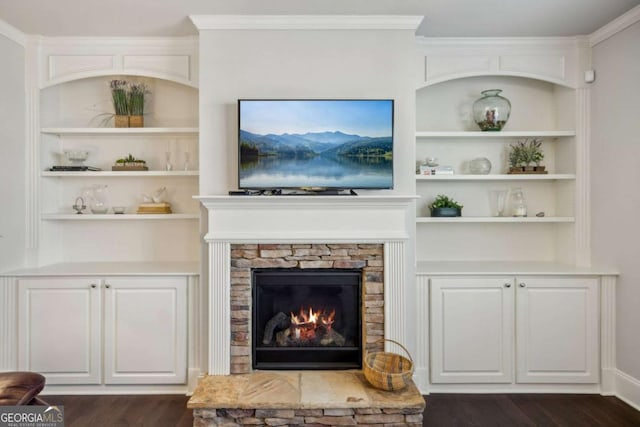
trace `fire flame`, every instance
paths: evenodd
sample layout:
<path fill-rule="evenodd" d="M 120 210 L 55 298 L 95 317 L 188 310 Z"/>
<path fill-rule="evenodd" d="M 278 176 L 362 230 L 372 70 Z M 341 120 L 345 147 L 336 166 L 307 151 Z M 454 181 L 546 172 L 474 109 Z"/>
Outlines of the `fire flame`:
<path fill-rule="evenodd" d="M 315 338 L 316 334 L 316 329 L 321 326 L 325 329 L 330 330 L 335 320 L 335 310 L 333 310 L 329 313 L 325 313 L 324 309 L 319 309 L 315 311 L 311 306 L 306 310 L 301 307 L 299 312 L 297 315 L 291 312 L 291 321 L 292 325 L 295 325 L 294 332 L 295 339 L 304 340 L 311 340 Z"/>

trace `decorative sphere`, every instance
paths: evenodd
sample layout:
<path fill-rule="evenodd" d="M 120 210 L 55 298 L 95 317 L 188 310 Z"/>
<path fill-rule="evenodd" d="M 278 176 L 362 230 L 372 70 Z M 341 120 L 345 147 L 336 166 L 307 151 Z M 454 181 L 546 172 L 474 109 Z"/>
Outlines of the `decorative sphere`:
<path fill-rule="evenodd" d="M 486 158 L 482 157 L 473 159 L 470 163 L 469 168 L 471 174 L 478 174 L 482 175 L 489 174 L 492 166 L 490 161 Z"/>

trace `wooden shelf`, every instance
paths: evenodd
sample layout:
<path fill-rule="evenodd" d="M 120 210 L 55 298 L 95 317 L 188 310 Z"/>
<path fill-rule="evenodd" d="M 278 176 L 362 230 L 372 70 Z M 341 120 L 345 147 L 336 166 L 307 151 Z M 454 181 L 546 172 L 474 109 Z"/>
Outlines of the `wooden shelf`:
<path fill-rule="evenodd" d="M 463 217 L 416 217 L 416 223 L 571 223 L 575 222 L 575 217 L 509 217 Z"/>
<path fill-rule="evenodd" d="M 576 135 L 575 131 L 566 130 L 564 131 L 507 131 L 493 132 L 471 131 L 417 131 L 415 134 L 416 138 L 440 138 L 463 139 L 468 139 L 499 140 L 519 138 L 531 138 L 535 137 L 546 138 L 552 138 L 571 137 Z"/>
<path fill-rule="evenodd" d="M 76 178 L 99 177 L 101 178 L 106 177 L 195 177 L 199 176 L 199 171 L 158 171 L 154 170 L 150 171 L 108 171 L 103 171 L 43 171 L 41 174 L 42 177 L 69 177 Z"/>
<path fill-rule="evenodd" d="M 157 127 L 135 128 L 111 128 L 73 127 L 43 127 L 40 132 L 47 134 L 61 135 L 116 135 L 120 136 L 125 135 L 156 135 L 160 134 L 167 135 L 196 135 L 199 131 L 199 127 Z"/>
<path fill-rule="evenodd" d="M 41 215 L 41 220 L 60 220 L 83 221 L 106 221 L 147 220 L 195 220 L 200 218 L 199 214 L 117 214 L 110 213 L 104 214 L 96 214 L 86 213 L 82 214 L 66 213 L 46 213 Z"/>
<path fill-rule="evenodd" d="M 459 174 L 457 175 L 416 175 L 416 181 L 545 181 L 568 180 L 575 180 L 575 174 L 493 174 L 481 175 Z"/>

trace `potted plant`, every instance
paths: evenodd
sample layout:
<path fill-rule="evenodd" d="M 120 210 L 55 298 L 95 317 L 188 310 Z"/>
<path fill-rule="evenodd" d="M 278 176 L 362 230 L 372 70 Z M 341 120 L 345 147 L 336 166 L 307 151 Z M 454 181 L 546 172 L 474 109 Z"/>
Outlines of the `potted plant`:
<path fill-rule="evenodd" d="M 128 156 L 123 158 L 117 159 L 114 166 L 112 166 L 112 171 L 147 171 L 146 161 L 141 159 L 136 158 L 130 154 Z"/>
<path fill-rule="evenodd" d="M 145 94 L 149 92 L 145 84 L 143 83 L 131 83 L 129 86 L 129 96 L 128 100 L 129 110 L 129 127 L 144 127 L 144 122 L 143 118 L 144 110 Z"/>
<path fill-rule="evenodd" d="M 432 217 L 457 217 L 461 216 L 461 210 L 463 206 L 453 199 L 445 195 L 439 194 L 434 200 L 428 207 L 430 209 Z"/>
<path fill-rule="evenodd" d="M 541 149 L 542 139 L 538 138 L 521 140 L 509 145 L 509 173 L 546 173 L 544 171 L 545 167 L 540 165 L 540 162 L 544 159 L 544 155 Z"/>
<path fill-rule="evenodd" d="M 541 149 L 542 140 L 538 138 L 535 138 L 529 141 L 529 157 L 531 162 L 535 164 L 534 171 L 538 172 L 542 172 L 545 170 L 545 166 L 541 166 L 540 163 L 544 158 L 544 154 Z"/>
<path fill-rule="evenodd" d="M 110 85 L 113 105 L 115 112 L 114 121 L 115 127 L 129 127 L 129 107 L 127 82 L 124 80 L 114 79 L 116 80 L 111 80 Z"/>

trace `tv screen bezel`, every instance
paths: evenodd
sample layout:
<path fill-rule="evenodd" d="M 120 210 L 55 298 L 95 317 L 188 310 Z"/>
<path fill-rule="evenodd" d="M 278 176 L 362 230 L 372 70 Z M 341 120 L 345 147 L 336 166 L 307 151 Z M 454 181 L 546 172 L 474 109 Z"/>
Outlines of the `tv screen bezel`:
<path fill-rule="evenodd" d="M 241 121 L 241 103 L 247 101 L 389 101 L 391 104 L 391 137 L 392 151 L 391 174 L 391 183 L 389 187 L 346 187 L 322 186 L 321 190 L 390 190 L 394 189 L 395 183 L 395 170 L 394 166 L 395 158 L 395 100 L 391 98 L 295 98 L 239 98 L 237 101 L 237 138 L 236 142 L 237 148 L 237 182 L 239 190 L 252 191 L 296 190 L 311 188 L 307 186 L 285 186 L 281 187 L 261 186 L 242 186 L 240 177 L 241 169 L 241 150 L 240 143 Z"/>

